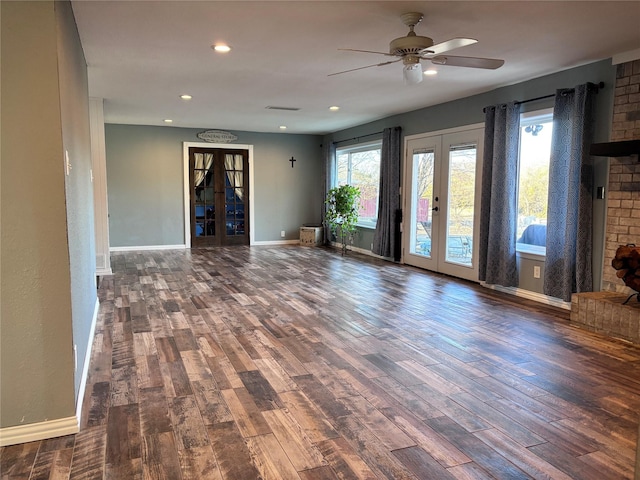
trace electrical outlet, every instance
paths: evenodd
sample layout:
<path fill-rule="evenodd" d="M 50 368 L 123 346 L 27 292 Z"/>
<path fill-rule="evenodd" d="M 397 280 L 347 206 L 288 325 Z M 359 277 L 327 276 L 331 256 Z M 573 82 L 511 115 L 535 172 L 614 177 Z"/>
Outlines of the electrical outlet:
<path fill-rule="evenodd" d="M 282 230 L 281 233 L 281 238 L 285 238 L 286 235 L 285 230 Z"/>
<path fill-rule="evenodd" d="M 541 276 L 541 270 L 540 266 L 534 266 L 533 269 L 533 275 L 535 279 L 536 277 L 538 280 Z"/>

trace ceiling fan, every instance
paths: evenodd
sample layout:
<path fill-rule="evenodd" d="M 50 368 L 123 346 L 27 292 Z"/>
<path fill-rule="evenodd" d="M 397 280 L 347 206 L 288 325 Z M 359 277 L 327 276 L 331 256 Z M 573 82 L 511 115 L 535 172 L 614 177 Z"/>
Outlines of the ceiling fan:
<path fill-rule="evenodd" d="M 477 43 L 477 40 L 468 38 L 455 38 L 435 45 L 432 39 L 428 37 L 415 35 L 414 28 L 424 17 L 422 13 L 416 12 L 409 12 L 401 16 L 403 23 L 408 26 L 410 31 L 406 36 L 397 38 L 391 41 L 389 47 L 389 53 L 354 49 L 339 49 L 339 50 L 377 54 L 394 57 L 398 57 L 397 59 L 334 73 L 327 75 L 332 76 L 372 67 L 382 66 L 402 61 L 404 66 L 403 73 L 405 83 L 410 84 L 420 83 L 423 78 L 423 73 L 421 60 L 428 60 L 437 65 L 455 66 L 488 69 L 496 69 L 504 65 L 504 60 L 487 58 L 454 56 L 443 54 L 454 49 Z"/>

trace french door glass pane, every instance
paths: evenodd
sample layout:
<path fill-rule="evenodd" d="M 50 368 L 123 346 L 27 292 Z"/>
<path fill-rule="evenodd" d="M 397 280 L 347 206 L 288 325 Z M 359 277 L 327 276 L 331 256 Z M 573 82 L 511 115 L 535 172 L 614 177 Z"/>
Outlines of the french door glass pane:
<path fill-rule="evenodd" d="M 432 150 L 416 150 L 413 154 L 412 183 L 412 206 L 411 239 L 412 237 L 411 253 L 427 257 L 431 257 L 432 239 L 432 210 L 435 206 L 433 197 L 434 189 L 434 162 L 435 152 Z"/>
<path fill-rule="evenodd" d="M 194 184 L 195 212 L 195 236 L 200 237 L 215 235 L 214 183 L 213 154 L 209 153 L 194 153 L 194 169 L 193 174 Z"/>
<path fill-rule="evenodd" d="M 244 192 L 243 181 L 244 177 L 243 166 L 243 156 L 240 154 L 226 154 L 224 163 L 225 173 L 225 208 L 226 214 L 225 218 L 226 232 L 226 236 L 244 235 L 245 231 Z"/>
<path fill-rule="evenodd" d="M 450 147 L 449 156 L 448 196 L 446 235 L 446 261 L 466 265 L 472 265 L 472 250 L 475 187 L 476 151 L 476 145 Z"/>

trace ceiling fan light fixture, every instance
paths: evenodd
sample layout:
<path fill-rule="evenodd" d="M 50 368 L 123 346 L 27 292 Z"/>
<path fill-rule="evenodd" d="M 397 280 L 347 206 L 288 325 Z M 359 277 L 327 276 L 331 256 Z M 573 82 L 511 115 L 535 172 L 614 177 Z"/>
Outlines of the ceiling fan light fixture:
<path fill-rule="evenodd" d="M 409 32 L 406 36 L 397 38 L 391 41 L 389 45 L 389 53 L 377 51 L 356 49 L 338 49 L 349 51 L 381 55 L 397 58 L 393 60 L 351 69 L 329 74 L 328 76 L 357 71 L 374 67 L 378 67 L 402 61 L 404 66 L 403 75 L 406 84 L 412 84 L 421 83 L 423 76 L 423 71 L 420 64 L 421 60 L 429 61 L 436 65 L 442 65 L 486 69 L 498 69 L 504 64 L 504 60 L 488 58 L 443 55 L 443 53 L 477 43 L 477 39 L 458 37 L 435 44 L 431 38 L 417 35 L 414 28 L 423 18 L 423 14 L 418 12 L 408 12 L 401 16 L 403 23 L 409 27 Z M 424 72 L 424 75 L 433 75 L 438 72 L 434 69 Z"/>
<path fill-rule="evenodd" d="M 418 63 L 405 64 L 403 71 L 403 77 L 406 85 L 412 85 L 416 84 L 421 83 L 423 79 L 423 75 L 422 66 L 419 61 Z"/>

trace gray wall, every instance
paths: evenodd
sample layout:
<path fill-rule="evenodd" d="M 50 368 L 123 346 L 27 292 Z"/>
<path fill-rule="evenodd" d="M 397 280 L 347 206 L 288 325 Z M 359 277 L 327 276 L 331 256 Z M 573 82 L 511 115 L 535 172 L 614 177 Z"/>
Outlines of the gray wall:
<path fill-rule="evenodd" d="M 613 104 L 613 89 L 615 82 L 615 70 L 610 60 L 606 60 L 501 88 L 482 94 L 386 118 L 360 126 L 336 132 L 323 138 L 324 142 L 339 141 L 378 132 L 388 127 L 402 126 L 404 136 L 430 132 L 484 122 L 483 107 L 490 105 L 517 100 L 524 100 L 552 94 L 559 88 L 569 88 L 587 82 L 605 82 L 605 86 L 597 96 L 596 115 L 595 142 L 608 141 L 611 124 Z M 602 272 L 606 200 L 593 199 L 594 218 L 594 245 L 593 252 L 594 288 L 598 289 L 602 278 Z M 520 288 L 540 293 L 542 289 L 541 281 L 532 277 L 533 267 L 544 263 L 522 257 L 519 262 L 520 266 Z M 594 157 L 595 166 L 595 186 L 606 185 L 608 162 L 606 158 Z M 372 235 L 371 231 L 363 231 L 355 236 L 354 246 L 370 251 Z M 546 100 L 523 104 L 524 111 L 536 110 L 553 106 L 553 98 Z M 355 142 L 342 142 L 339 146 L 345 146 Z"/>
<path fill-rule="evenodd" d="M 86 96 L 86 75 L 69 3 L 43 2 L 1 2 L 1 127 L 2 145 L 1 212 L 2 218 L 1 247 L 0 398 L 0 428 L 70 417 L 75 413 L 73 342 L 81 349 L 88 343 L 88 327 L 96 297 L 92 271 L 95 253 L 92 249 L 91 187 L 87 182 L 88 119 L 87 100 L 75 98 Z M 64 159 L 65 148 L 69 151 L 74 167 L 70 178 L 65 178 Z"/>
<path fill-rule="evenodd" d="M 60 82 L 60 100 L 63 148 L 68 152 L 72 167 L 65 179 L 65 187 L 67 226 L 67 236 L 70 264 L 73 342 L 77 349 L 77 368 L 75 376 L 75 392 L 77 401 L 87 350 L 92 339 L 90 337 L 92 321 L 97 302 L 94 221 L 94 212 L 90 134 L 88 82 L 86 64 L 70 2 L 55 2 L 58 39 L 58 66 Z"/>
<path fill-rule="evenodd" d="M 183 170 L 183 142 L 203 142 L 195 135 L 205 129 L 107 124 L 105 129 L 110 239 L 111 247 L 124 247 L 184 245 Z M 254 191 L 250 193 L 254 198 L 255 241 L 281 241 L 280 231 L 285 230 L 287 240 L 299 239 L 299 227 L 306 223 L 319 223 L 321 219 L 322 175 L 321 136 L 272 133 L 234 132 L 238 139 L 232 143 L 253 145 Z M 288 160 L 293 156 L 297 159 L 293 168 Z"/>

